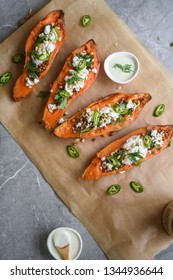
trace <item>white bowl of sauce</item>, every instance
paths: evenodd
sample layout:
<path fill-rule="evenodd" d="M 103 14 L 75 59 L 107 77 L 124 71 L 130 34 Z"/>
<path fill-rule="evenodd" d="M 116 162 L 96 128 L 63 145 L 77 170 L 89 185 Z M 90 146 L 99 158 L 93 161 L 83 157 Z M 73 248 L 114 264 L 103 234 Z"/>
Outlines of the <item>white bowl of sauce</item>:
<path fill-rule="evenodd" d="M 67 240 L 69 244 L 69 259 L 72 260 L 78 259 L 80 255 L 82 250 L 83 244 L 80 234 L 75 230 L 71 228 L 65 227 L 61 227 L 54 229 L 49 235 L 47 241 L 47 247 L 51 255 L 56 259 L 61 260 L 63 259 L 61 255 L 58 252 L 55 247 L 55 242 L 54 244 L 55 236 L 57 239 L 59 235 L 63 247 L 64 244 L 63 237 L 64 234 L 65 243 Z"/>
<path fill-rule="evenodd" d="M 135 78 L 139 71 L 140 65 L 138 60 L 136 56 L 129 52 L 116 52 L 111 54 L 105 59 L 104 64 L 104 69 L 108 77 L 113 81 L 120 84 L 124 84 L 129 82 L 133 80 Z"/>

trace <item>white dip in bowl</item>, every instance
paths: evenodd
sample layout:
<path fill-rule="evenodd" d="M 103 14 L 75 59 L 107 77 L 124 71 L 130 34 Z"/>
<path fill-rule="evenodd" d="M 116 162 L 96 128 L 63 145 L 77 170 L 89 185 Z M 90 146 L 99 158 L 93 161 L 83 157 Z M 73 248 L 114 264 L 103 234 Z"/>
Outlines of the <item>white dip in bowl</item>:
<path fill-rule="evenodd" d="M 126 52 L 116 52 L 111 54 L 105 59 L 104 64 L 104 69 L 108 77 L 113 81 L 120 84 L 124 84 L 129 82 L 133 80 L 136 76 L 138 74 L 139 68 L 140 67 L 139 62 L 136 56 L 135 57 L 132 53 Z"/>

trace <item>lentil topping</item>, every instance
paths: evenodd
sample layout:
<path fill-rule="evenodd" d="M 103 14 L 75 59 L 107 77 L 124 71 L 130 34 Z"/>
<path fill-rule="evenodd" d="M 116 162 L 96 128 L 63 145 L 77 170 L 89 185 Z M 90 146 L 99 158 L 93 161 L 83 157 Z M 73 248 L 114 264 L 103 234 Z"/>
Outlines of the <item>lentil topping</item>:
<path fill-rule="evenodd" d="M 57 41 L 61 41 L 61 37 L 59 31 L 60 27 L 54 26 L 56 24 L 52 23 L 45 26 L 43 32 L 38 35 L 35 42 L 33 49 L 31 53 L 31 58 L 29 62 L 27 63 L 26 68 L 28 72 L 28 76 L 26 77 L 26 81 L 25 85 L 30 88 L 36 84 L 40 81 L 39 78 L 40 74 L 46 69 L 51 53 L 55 50 Z"/>
<path fill-rule="evenodd" d="M 94 130 L 101 128 L 105 128 L 107 125 L 118 122 L 123 122 L 126 115 L 131 116 L 133 113 L 140 104 L 140 101 L 133 100 L 133 102 L 131 99 L 127 101 L 123 100 L 122 100 L 117 104 L 110 104 L 100 109 L 95 110 L 93 111 L 89 108 L 88 108 L 84 111 L 82 113 L 78 118 L 75 124 L 72 128 L 74 132 L 78 131 L 78 134 L 89 131 Z"/>
<path fill-rule="evenodd" d="M 133 136 L 126 140 L 121 149 L 119 149 L 111 153 L 109 156 L 101 158 L 101 167 L 100 167 L 103 172 L 106 172 L 121 168 L 124 165 L 130 165 L 134 164 L 136 165 L 140 164 L 142 159 L 146 157 L 147 153 L 151 153 L 151 149 L 160 149 L 163 145 L 164 144 L 165 132 L 161 130 L 148 130 L 147 134 L 143 135 L 137 135 Z M 145 142 L 145 137 L 148 136 L 152 139 L 151 140 L 150 146 L 146 147 Z"/>
<path fill-rule="evenodd" d="M 85 86 L 85 82 L 88 78 L 89 75 L 91 71 L 96 74 L 97 73 L 97 69 L 92 67 L 92 66 L 94 62 L 94 58 L 93 53 L 90 53 L 85 50 L 81 52 L 74 55 L 71 62 L 69 62 L 69 63 L 71 67 L 67 76 L 65 76 L 64 81 L 64 85 L 61 85 L 61 89 L 56 93 L 55 98 L 55 103 L 53 104 L 48 104 L 48 109 L 51 114 L 54 110 L 59 109 L 63 109 L 66 107 L 68 99 L 69 98 L 76 92 L 79 92 Z"/>

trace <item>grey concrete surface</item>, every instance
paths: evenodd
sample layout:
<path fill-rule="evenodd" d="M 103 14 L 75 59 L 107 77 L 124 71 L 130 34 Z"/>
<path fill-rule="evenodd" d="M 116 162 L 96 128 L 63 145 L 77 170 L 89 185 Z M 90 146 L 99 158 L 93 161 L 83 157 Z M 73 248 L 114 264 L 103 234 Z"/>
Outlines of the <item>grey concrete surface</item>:
<path fill-rule="evenodd" d="M 0 259 L 42 259 L 53 259 L 46 248 L 46 240 L 49 233 L 52 229 L 61 226 L 68 226 L 78 230 L 82 237 L 84 245 L 80 259 L 99 260 L 103 260 L 107 259 L 102 251 L 87 231 L 67 208 L 54 192 L 44 179 L 38 170 L 12 138 L 2 125 L 0 125 Z M 169 46 L 173 39 L 173 0 L 105 0 L 111 7 L 127 24 L 147 48 L 173 73 L 173 49 Z M 28 13 L 42 7 L 49 0 L 0 0 L 0 43 L 20 26 L 22 20 Z M 157 255 L 155 259 L 160 259 L 173 260 L 173 243 L 168 248 Z"/>

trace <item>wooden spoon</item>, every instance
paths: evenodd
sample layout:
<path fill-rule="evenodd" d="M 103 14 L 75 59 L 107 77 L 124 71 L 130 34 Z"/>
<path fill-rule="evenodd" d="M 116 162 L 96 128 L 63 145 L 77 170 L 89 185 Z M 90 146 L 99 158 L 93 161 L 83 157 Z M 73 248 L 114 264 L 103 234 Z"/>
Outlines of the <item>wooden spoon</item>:
<path fill-rule="evenodd" d="M 55 245 L 55 247 L 57 251 L 61 256 L 64 260 L 69 260 L 69 244 L 68 244 L 64 247 L 59 247 Z"/>
<path fill-rule="evenodd" d="M 64 232 L 60 234 L 55 234 L 53 237 L 53 239 L 54 245 L 57 251 L 61 256 L 64 260 L 69 260 L 69 251 L 70 243 L 69 245 L 68 235 Z"/>

